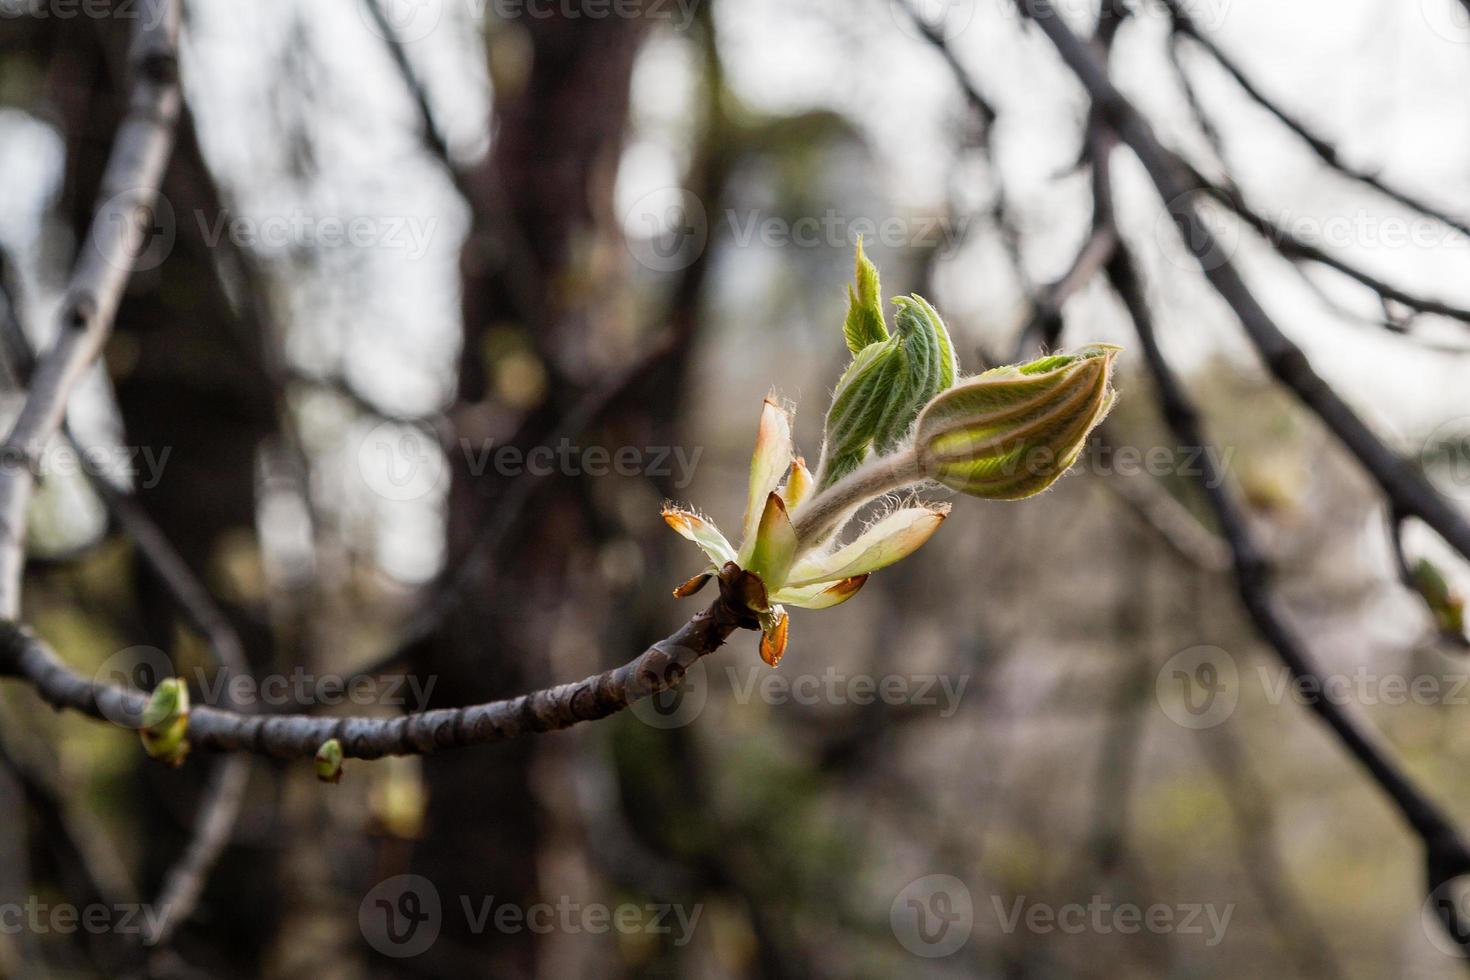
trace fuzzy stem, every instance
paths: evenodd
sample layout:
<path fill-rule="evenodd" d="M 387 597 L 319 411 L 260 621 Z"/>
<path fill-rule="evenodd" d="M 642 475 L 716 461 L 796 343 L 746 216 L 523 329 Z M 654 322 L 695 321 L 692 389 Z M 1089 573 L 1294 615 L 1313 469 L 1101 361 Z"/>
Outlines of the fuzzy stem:
<path fill-rule="evenodd" d="M 793 517 L 799 550 L 817 545 L 838 528 L 843 520 L 862 505 L 887 493 L 922 482 L 924 478 L 915 448 L 910 447 L 888 456 L 876 458 L 821 492 L 800 507 Z"/>

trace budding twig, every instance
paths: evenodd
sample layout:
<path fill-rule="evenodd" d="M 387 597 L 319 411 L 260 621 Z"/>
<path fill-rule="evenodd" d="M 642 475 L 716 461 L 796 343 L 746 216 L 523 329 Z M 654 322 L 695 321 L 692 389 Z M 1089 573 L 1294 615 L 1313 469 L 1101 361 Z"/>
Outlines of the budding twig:
<path fill-rule="evenodd" d="M 735 629 L 752 625 L 741 601 L 726 592 L 732 584 L 721 578 L 721 596 L 672 635 L 654 644 L 627 664 L 577 681 L 495 702 L 387 718 L 244 714 L 229 709 L 201 706 L 190 708 L 186 737 L 193 748 L 258 754 L 282 758 L 314 758 L 322 745 L 332 738 L 340 741 L 343 757 L 371 759 L 389 755 L 427 754 L 438 749 L 491 743 L 525 735 L 553 731 L 613 715 L 635 702 L 676 686 L 696 661 L 719 648 Z M 97 719 L 111 719 L 133 727 L 140 727 L 148 698 L 132 690 L 91 680 L 70 669 L 33 632 L 13 624 L 0 624 L 0 676 L 24 678 L 44 701 L 59 709 L 72 709 Z"/>
<path fill-rule="evenodd" d="M 800 546 L 804 548 L 818 544 L 836 530 L 852 512 L 866 503 L 889 493 L 924 481 L 916 450 L 910 447 L 886 456 L 876 457 L 855 471 L 819 493 L 802 506 L 792 518 Z"/>

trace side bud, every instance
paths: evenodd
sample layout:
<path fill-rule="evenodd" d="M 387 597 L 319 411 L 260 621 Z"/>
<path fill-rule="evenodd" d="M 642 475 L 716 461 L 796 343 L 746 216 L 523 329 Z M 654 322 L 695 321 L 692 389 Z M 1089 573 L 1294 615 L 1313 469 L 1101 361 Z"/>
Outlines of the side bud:
<path fill-rule="evenodd" d="M 1438 630 L 1447 636 L 1464 637 L 1465 623 L 1465 599 L 1452 588 L 1438 567 L 1428 559 L 1420 559 L 1412 570 L 1411 582 L 1433 614 Z"/>
<path fill-rule="evenodd" d="M 914 447 L 924 476 L 960 492 L 988 499 L 1015 500 L 1041 493 L 1069 469 L 1077 459 L 1091 431 L 1101 422 L 1113 404 L 1112 369 L 1119 348 L 1112 345 L 1090 345 L 1070 354 L 1054 355 L 1023 365 L 997 368 L 962 382 L 933 399 L 919 417 Z"/>
<path fill-rule="evenodd" d="M 335 784 L 341 780 L 343 768 L 343 750 L 339 739 L 333 738 L 324 742 L 319 748 L 314 758 L 314 768 L 316 776 L 320 781 Z"/>
<path fill-rule="evenodd" d="M 185 737 L 189 716 L 189 696 L 187 686 L 178 678 L 166 678 L 152 693 L 141 717 L 140 737 L 146 752 L 150 757 L 176 767 L 182 764 L 189 750 L 189 744 Z"/>

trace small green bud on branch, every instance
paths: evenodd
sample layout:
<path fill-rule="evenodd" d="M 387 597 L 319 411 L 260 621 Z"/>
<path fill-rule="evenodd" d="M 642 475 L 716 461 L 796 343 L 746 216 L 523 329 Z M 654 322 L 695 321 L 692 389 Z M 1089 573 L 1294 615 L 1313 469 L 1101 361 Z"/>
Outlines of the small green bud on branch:
<path fill-rule="evenodd" d="M 1438 567 L 1427 559 L 1419 559 L 1412 571 L 1412 581 L 1415 588 L 1423 599 L 1434 617 L 1439 632 L 1447 637 L 1453 637 L 1463 641 L 1465 637 L 1465 600 L 1448 582 Z"/>
<path fill-rule="evenodd" d="M 314 768 L 317 778 L 323 782 L 336 784 L 341 780 L 343 769 L 343 750 L 340 741 L 335 737 L 324 742 L 318 750 L 314 758 Z"/>
<path fill-rule="evenodd" d="M 189 743 L 185 737 L 188 725 L 190 700 L 187 685 L 177 678 L 167 678 L 152 692 L 141 717 L 140 737 L 146 753 L 151 757 L 175 767 L 181 766 L 189 751 Z"/>

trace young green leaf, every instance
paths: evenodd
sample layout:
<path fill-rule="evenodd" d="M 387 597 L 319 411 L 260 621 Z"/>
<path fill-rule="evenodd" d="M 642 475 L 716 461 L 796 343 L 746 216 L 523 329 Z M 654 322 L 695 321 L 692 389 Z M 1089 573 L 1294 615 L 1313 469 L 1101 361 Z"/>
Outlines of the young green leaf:
<path fill-rule="evenodd" d="M 929 401 L 954 383 L 957 367 L 952 344 L 942 319 L 928 302 L 916 295 L 893 300 L 898 309 L 895 333 L 882 343 L 870 345 L 857 354 L 838 383 L 826 421 L 826 439 L 818 483 L 823 490 L 858 468 L 871 449 L 882 455 L 890 453 L 907 435 L 918 414 Z"/>
<path fill-rule="evenodd" d="M 849 308 L 844 325 L 845 338 L 849 350 L 855 355 L 870 345 L 888 340 L 888 332 L 885 325 L 881 299 L 879 274 L 875 265 L 865 255 L 861 235 L 857 243 L 855 270 L 855 286 L 848 285 Z"/>

